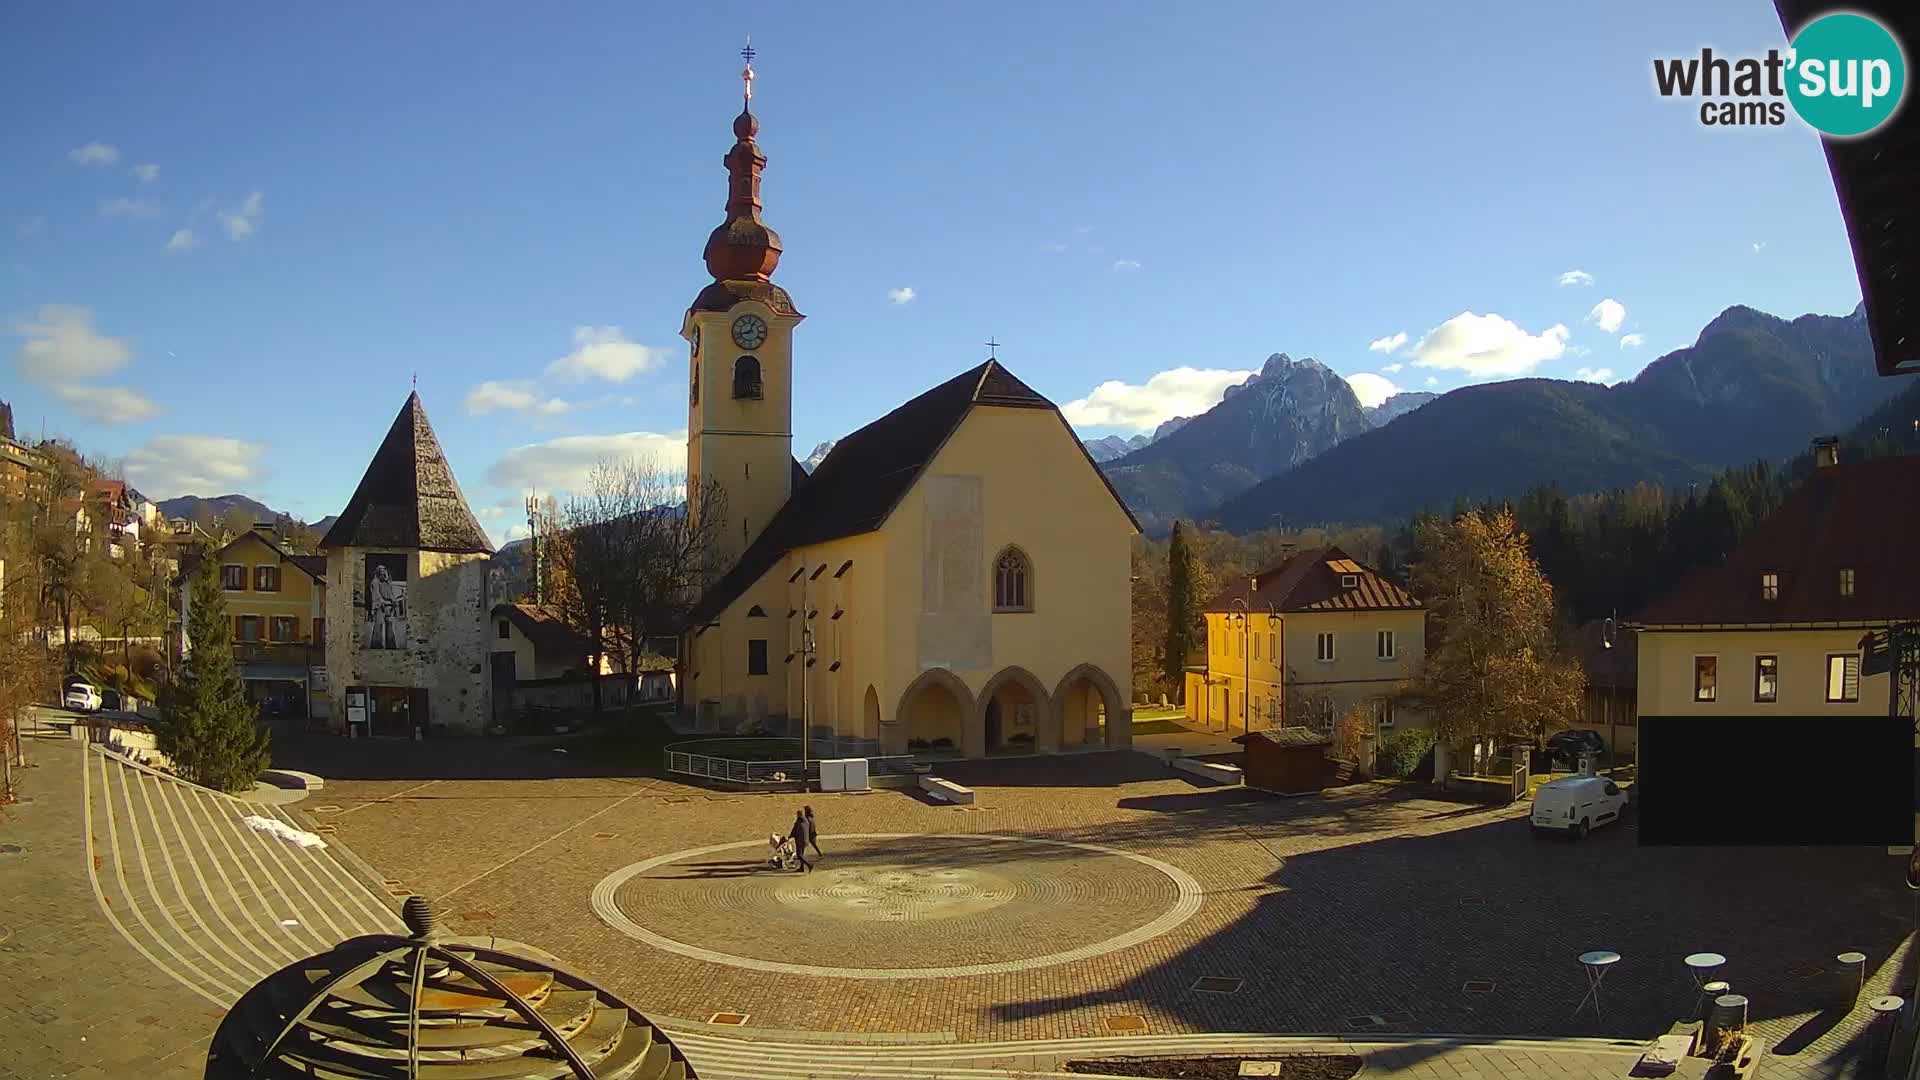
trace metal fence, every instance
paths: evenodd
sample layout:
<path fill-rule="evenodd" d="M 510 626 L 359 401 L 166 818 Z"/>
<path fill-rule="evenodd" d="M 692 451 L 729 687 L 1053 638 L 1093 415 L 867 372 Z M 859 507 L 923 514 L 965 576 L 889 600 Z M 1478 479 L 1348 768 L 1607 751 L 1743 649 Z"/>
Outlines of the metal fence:
<path fill-rule="evenodd" d="M 710 780 L 746 785 L 796 783 L 802 780 L 802 763 L 799 759 L 774 761 L 748 761 L 716 756 L 666 750 L 666 767 L 669 772 Z M 914 757 L 900 756 L 867 757 L 870 776 L 911 774 L 916 771 Z M 820 758 L 810 758 L 804 764 L 804 780 L 816 784 L 820 777 Z"/>

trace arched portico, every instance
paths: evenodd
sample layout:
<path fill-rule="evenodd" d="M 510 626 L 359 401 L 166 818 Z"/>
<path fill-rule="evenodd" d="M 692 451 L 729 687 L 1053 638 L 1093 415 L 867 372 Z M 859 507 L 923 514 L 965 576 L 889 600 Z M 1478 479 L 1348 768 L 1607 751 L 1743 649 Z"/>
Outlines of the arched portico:
<path fill-rule="evenodd" d="M 887 753 L 906 753 L 922 751 L 959 750 L 972 756 L 974 752 L 968 748 L 972 718 L 976 716 L 975 697 L 960 678 L 946 668 L 931 668 L 922 672 L 903 692 L 896 707 L 894 722 L 882 736 Z M 948 741 L 946 748 L 937 745 L 942 738 Z"/>
<path fill-rule="evenodd" d="M 1043 683 L 1026 668 L 1013 666 L 1002 669 L 986 681 L 979 694 L 973 724 L 968 733 L 967 757 L 975 757 L 1005 751 L 1031 750 L 1045 752 L 1057 747 L 1057 728 L 1051 722 L 1053 714 L 1048 693 Z"/>
<path fill-rule="evenodd" d="M 1113 679 L 1095 664 L 1082 664 L 1067 672 L 1057 685 L 1051 699 L 1061 746 L 1069 748 L 1103 743 L 1108 749 L 1122 749 L 1131 746 L 1131 709 Z"/>

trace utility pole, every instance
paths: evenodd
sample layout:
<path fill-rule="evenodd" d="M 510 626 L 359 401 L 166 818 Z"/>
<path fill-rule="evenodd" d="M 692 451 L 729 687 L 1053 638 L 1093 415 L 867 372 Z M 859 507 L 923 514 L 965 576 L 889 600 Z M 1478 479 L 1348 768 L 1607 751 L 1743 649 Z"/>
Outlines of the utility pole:
<path fill-rule="evenodd" d="M 525 507 L 529 532 L 528 554 L 531 571 L 531 592 L 532 602 L 537 605 L 544 603 L 544 593 L 538 525 L 538 510 L 537 492 L 531 490 L 525 498 Z"/>

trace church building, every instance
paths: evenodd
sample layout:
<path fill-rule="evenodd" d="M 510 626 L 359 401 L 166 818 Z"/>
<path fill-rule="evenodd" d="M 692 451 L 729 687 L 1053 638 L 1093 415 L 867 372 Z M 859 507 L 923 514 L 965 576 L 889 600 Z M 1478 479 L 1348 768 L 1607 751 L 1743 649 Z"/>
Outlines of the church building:
<path fill-rule="evenodd" d="M 725 221 L 709 235 L 704 260 L 713 280 L 694 298 L 681 327 L 689 346 L 688 490 L 721 489 L 725 510 L 690 504 L 689 513 L 725 512 L 725 570 L 701 597 L 683 637 L 683 706 L 708 730 L 808 731 L 842 755 L 950 753 L 971 757 L 1130 743 L 1130 568 L 1137 523 L 1054 405 L 993 358 L 948 379 L 839 441 L 810 476 L 792 458 L 793 381 L 809 367 L 792 342 L 803 317 L 786 290 L 770 281 L 782 253 L 780 238 L 761 218 L 761 169 L 749 65 L 745 109 L 734 121 Z"/>

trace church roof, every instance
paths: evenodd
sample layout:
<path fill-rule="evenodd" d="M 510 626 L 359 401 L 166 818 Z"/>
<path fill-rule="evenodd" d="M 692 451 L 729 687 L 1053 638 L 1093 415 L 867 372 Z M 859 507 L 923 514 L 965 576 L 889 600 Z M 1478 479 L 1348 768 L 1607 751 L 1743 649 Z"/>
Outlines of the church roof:
<path fill-rule="evenodd" d="M 1060 416 L 1053 403 L 1020 380 L 997 361 L 991 359 L 927 391 L 839 441 L 731 569 L 706 595 L 691 614 L 694 626 L 712 619 L 794 548 L 872 531 L 880 528 L 974 405 L 1046 409 Z M 1136 527 L 1133 515 L 1090 456 L 1086 461 Z M 1085 454 L 1077 436 L 1072 442 Z"/>
<path fill-rule="evenodd" d="M 361 547 L 391 547 L 462 553 L 492 553 L 493 547 L 462 495 L 416 392 L 411 394 L 395 419 L 345 509 L 322 540 L 322 548 Z"/>

